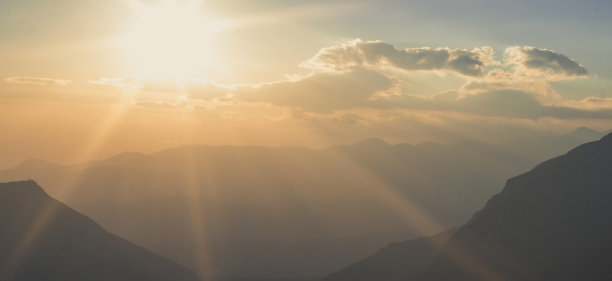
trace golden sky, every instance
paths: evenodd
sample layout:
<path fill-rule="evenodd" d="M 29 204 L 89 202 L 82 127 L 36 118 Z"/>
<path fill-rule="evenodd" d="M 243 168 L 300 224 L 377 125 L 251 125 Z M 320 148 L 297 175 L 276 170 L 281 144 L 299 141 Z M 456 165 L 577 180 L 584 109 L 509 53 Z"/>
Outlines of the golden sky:
<path fill-rule="evenodd" d="M 321 147 L 354 142 L 374 136 L 392 142 L 451 141 L 469 139 L 491 142 L 529 135 L 564 133 L 584 125 L 603 131 L 612 128 L 612 67 L 610 3 L 598 0 L 581 6 L 569 1 L 521 1 L 510 3 L 492 1 L 483 6 L 476 1 L 337 1 L 285 1 L 57 0 L 3 0 L 0 15 L 0 150 L 0 167 L 9 167 L 31 157 L 62 163 L 74 163 L 107 157 L 123 151 L 151 152 L 184 144 L 289 146 Z"/>

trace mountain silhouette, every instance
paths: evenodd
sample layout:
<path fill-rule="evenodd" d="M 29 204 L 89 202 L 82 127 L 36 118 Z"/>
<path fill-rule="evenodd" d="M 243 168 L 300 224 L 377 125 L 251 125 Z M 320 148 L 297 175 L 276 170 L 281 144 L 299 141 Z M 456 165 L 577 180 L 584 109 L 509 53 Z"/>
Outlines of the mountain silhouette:
<path fill-rule="evenodd" d="M 510 179 L 501 193 L 491 198 L 483 209 L 475 214 L 471 220 L 450 238 L 425 280 L 502 280 L 506 281 L 565 280 L 612 280 L 612 133 L 600 140 L 582 145 L 561 156 L 542 163 L 527 173 Z"/>
<path fill-rule="evenodd" d="M 200 279 L 192 271 L 152 253 L 106 231 L 92 220 L 50 197 L 33 181 L 0 183 L 0 281 L 19 281 L 112 280 L 118 281 L 125 280 L 160 280 L 195 281 Z"/>
<path fill-rule="evenodd" d="M 177 147 L 150 154 L 122 153 L 107 159 L 74 165 L 33 169 L 27 167 L 45 165 L 27 165 L 0 171 L 0 181 L 33 179 L 42 184 L 48 193 L 93 219 L 111 232 L 192 269 L 206 277 L 224 276 L 257 279 L 305 279 L 315 276 L 323 276 L 369 256 L 388 243 L 434 234 L 464 223 L 493 195 L 499 191 L 505 179 L 524 171 L 553 155 L 560 154 L 592 137 L 592 132 L 581 130 L 568 135 L 531 138 L 497 144 L 470 142 L 443 144 L 430 142 L 418 144 L 390 144 L 378 139 L 369 139 L 356 144 L 317 150 L 295 147 L 205 146 L 196 145 Z"/>

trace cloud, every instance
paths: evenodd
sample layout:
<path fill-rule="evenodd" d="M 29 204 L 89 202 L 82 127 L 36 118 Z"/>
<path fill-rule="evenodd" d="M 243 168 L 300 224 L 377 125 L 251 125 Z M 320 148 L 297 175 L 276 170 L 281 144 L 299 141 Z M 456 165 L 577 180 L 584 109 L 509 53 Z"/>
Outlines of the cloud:
<path fill-rule="evenodd" d="M 293 110 L 318 114 L 328 114 L 334 112 L 369 109 L 382 112 L 390 110 L 406 110 L 421 112 L 457 113 L 483 117 L 536 120 L 542 118 L 571 119 L 612 119 L 612 109 L 608 100 L 584 99 L 570 102 L 555 94 L 549 82 L 588 75 L 586 69 L 571 59 L 553 51 L 528 47 L 511 47 L 506 50 L 504 61 L 494 61 L 493 50 L 488 47 L 471 49 L 423 48 L 398 49 L 391 45 L 380 41 L 356 41 L 323 49 L 303 65 L 310 67 L 311 73 L 298 78 L 251 85 L 225 86 L 210 82 L 189 84 L 189 99 L 205 101 L 232 101 L 255 104 L 261 103 Z M 405 88 L 413 84 L 410 80 L 418 79 L 426 83 L 441 83 L 437 80 L 420 75 L 412 70 L 445 71 L 461 75 L 434 75 L 441 79 L 455 78 L 461 80 L 454 88 L 431 94 L 415 95 Z M 344 120 L 348 124 L 358 119 L 351 118 Z"/>
<path fill-rule="evenodd" d="M 556 104 L 544 104 L 537 98 L 538 94 L 526 90 L 507 88 L 499 85 L 489 90 L 484 87 L 468 95 L 457 90 L 445 92 L 429 96 L 406 95 L 395 89 L 400 84 L 396 79 L 373 70 L 355 68 L 346 72 L 320 73 L 294 81 L 283 81 L 260 85 L 256 87 L 246 86 L 229 91 L 234 98 L 243 102 L 260 102 L 318 113 L 328 113 L 341 110 L 349 110 L 359 108 L 368 108 L 383 111 L 393 109 L 402 109 L 419 111 L 456 112 L 480 116 L 511 118 L 536 119 L 550 117 L 560 119 L 612 119 L 612 107 L 607 107 L 607 102 L 600 101 L 601 106 L 592 106 L 597 102 L 592 99 Z"/>
<path fill-rule="evenodd" d="M 494 59 L 494 50 L 489 46 L 471 49 L 432 48 L 428 47 L 399 49 L 392 45 L 381 41 L 362 41 L 358 39 L 350 42 L 321 49 L 316 55 L 301 65 L 314 70 L 343 71 L 355 67 L 368 67 L 378 69 L 388 66 L 407 71 L 422 70 L 450 72 L 472 78 L 487 76 L 487 78 L 508 79 L 510 75 L 514 79 L 542 79 L 550 81 L 578 78 L 587 76 L 589 71 L 572 59 L 555 51 L 526 46 L 515 46 L 507 48 L 504 53 L 504 58 L 501 62 Z M 506 72 L 506 78 L 491 74 L 498 74 Z M 509 67 L 513 70 L 508 72 Z"/>
<path fill-rule="evenodd" d="M 54 79 L 53 78 L 37 77 L 18 76 L 16 77 L 10 77 L 5 79 L 5 82 L 9 83 L 20 84 L 42 85 L 49 86 L 51 85 L 56 86 L 64 86 L 71 82 L 70 80 Z"/>
<path fill-rule="evenodd" d="M 572 59 L 564 55 L 551 50 L 544 49 L 540 49 L 533 47 L 520 47 L 516 46 L 507 48 L 505 52 L 505 60 L 507 63 L 515 66 L 515 72 L 522 75 L 542 78 L 550 80 L 557 80 L 568 79 L 587 76 L 588 72 L 585 68 Z"/>
<path fill-rule="evenodd" d="M 518 118 L 535 119 L 549 117 L 560 119 L 577 119 L 581 118 L 590 119 L 612 119 L 612 108 L 602 108 L 588 109 L 575 103 L 571 106 L 563 105 L 545 105 L 536 99 L 534 94 L 518 90 L 506 89 L 508 90 L 496 90 L 463 96 L 456 92 L 449 92 L 429 97 L 407 96 L 400 96 L 392 97 L 387 100 L 381 100 L 373 101 L 371 106 L 377 108 L 386 109 L 395 108 L 428 111 L 451 111 L 483 116 L 511 118 Z"/>
<path fill-rule="evenodd" d="M 523 118 L 536 119 L 546 117 L 551 117 L 561 119 L 594 118 L 612 118 L 612 110 L 588 110 L 558 105 L 544 105 L 535 98 L 533 93 L 531 93 L 515 90 L 498 90 L 465 97 L 457 101 L 456 108 L 469 113 L 478 114 L 484 116 L 497 116 L 515 118 Z"/>
<path fill-rule="evenodd" d="M 322 114 L 308 113 L 294 114 L 293 117 L 302 121 L 300 124 L 306 125 L 311 133 L 323 135 L 328 139 L 340 143 L 356 142 L 372 136 L 384 139 L 391 143 L 419 143 L 432 140 L 445 143 L 460 141 L 468 139 L 494 143 L 527 136 L 533 137 L 544 136 L 552 134 L 564 134 L 578 127 L 587 125 L 607 131 L 610 127 L 608 120 L 582 119 L 566 119 L 561 121 L 555 118 L 530 119 L 526 118 L 510 118 L 490 116 L 483 116 L 452 111 L 418 111 L 403 109 L 391 109 L 383 111 L 360 109 L 359 110 L 341 111 L 331 114 Z M 346 118 L 355 122 L 343 122 Z"/>
<path fill-rule="evenodd" d="M 138 102 L 134 102 L 133 105 L 144 108 L 172 108 L 176 106 L 177 105 L 170 104 L 170 103 L 154 101 L 136 101 Z"/>
<path fill-rule="evenodd" d="M 200 93 L 193 97 L 204 97 L 208 100 L 229 93 L 236 101 L 251 103 L 257 102 L 286 107 L 313 113 L 330 113 L 338 111 L 350 111 L 358 108 L 378 110 L 382 112 L 395 109 L 422 112 L 455 112 L 474 116 L 528 119 L 534 120 L 548 117 L 560 119 L 612 119 L 612 109 L 608 101 L 589 99 L 558 104 L 544 104 L 537 98 L 535 93 L 516 89 L 495 89 L 468 94 L 457 91 L 450 91 L 430 96 L 421 96 L 398 94 L 394 90 L 398 85 L 398 81 L 377 71 L 361 69 L 354 69 L 346 72 L 320 73 L 294 81 L 281 81 L 254 86 L 244 86 L 233 89 L 224 88 L 219 93 L 216 87 L 203 87 L 202 92 L 209 93 L 204 96 Z"/>
<path fill-rule="evenodd" d="M 96 80 L 89 80 L 89 83 L 93 85 L 110 86 L 125 89 L 141 89 L 144 85 L 143 79 L 132 77 L 117 77 L 113 78 L 103 77 Z"/>
<path fill-rule="evenodd" d="M 579 100 L 570 100 L 563 103 L 567 105 L 575 108 L 579 108 L 587 110 L 601 110 L 612 109 L 612 98 L 590 97 Z"/>
<path fill-rule="evenodd" d="M 394 81 L 389 77 L 377 71 L 362 69 L 356 69 L 341 73 L 317 73 L 295 81 L 284 81 L 261 84 L 254 87 L 248 86 L 238 88 L 231 92 L 237 100 L 250 102 L 265 102 L 277 105 L 294 107 L 316 112 L 328 112 L 339 109 L 367 106 L 369 99 L 373 98 L 376 93 L 392 88 Z"/>
<path fill-rule="evenodd" d="M 209 100 L 217 98 L 223 98 L 229 95 L 232 87 L 229 87 L 211 82 L 206 82 L 194 83 L 196 82 L 188 84 L 188 91 L 190 98 L 198 99 Z"/>
<path fill-rule="evenodd" d="M 325 69 L 342 71 L 352 67 L 361 66 L 391 66 L 405 70 L 430 70 L 447 71 L 469 76 L 478 76 L 482 75 L 484 67 L 493 63 L 493 49 L 489 47 L 477 48 L 471 50 L 442 48 L 433 49 L 428 47 L 418 48 L 398 49 L 387 43 L 380 41 L 364 41 L 356 40 L 347 44 L 343 44 L 321 49 L 313 58 L 302 64 L 303 66 L 314 69 Z"/>

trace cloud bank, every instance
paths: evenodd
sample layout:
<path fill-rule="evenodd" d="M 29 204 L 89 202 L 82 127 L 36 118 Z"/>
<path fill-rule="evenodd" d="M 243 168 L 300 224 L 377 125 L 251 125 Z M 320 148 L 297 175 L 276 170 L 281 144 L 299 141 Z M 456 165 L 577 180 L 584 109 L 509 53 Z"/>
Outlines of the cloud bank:
<path fill-rule="evenodd" d="M 489 47 L 477 48 L 472 50 L 441 48 L 433 49 L 428 47 L 418 48 L 398 49 L 394 46 L 381 41 L 365 41 L 356 40 L 350 43 L 334 46 L 322 49 L 312 58 L 303 64 L 303 66 L 315 69 L 345 70 L 352 67 L 367 66 L 374 67 L 388 65 L 404 70 L 440 70 L 449 71 L 468 76 L 480 76 L 485 66 L 493 63 L 493 49 Z"/>
<path fill-rule="evenodd" d="M 345 111 L 353 109 L 366 108 L 383 111 L 393 109 L 417 111 L 451 112 L 490 117 L 534 119 L 544 118 L 571 119 L 612 119 L 612 107 L 607 103 L 586 99 L 569 102 L 560 98 L 550 87 L 550 81 L 569 80 L 588 76 L 588 70 L 570 58 L 555 51 L 530 47 L 509 47 L 503 53 L 501 60 L 495 60 L 495 53 L 491 47 L 480 47 L 472 49 L 424 48 L 399 49 L 385 42 L 354 40 L 350 42 L 324 48 L 302 65 L 313 71 L 309 74 L 296 79 L 233 87 L 223 86 L 211 83 L 195 84 L 191 87 L 190 98 L 210 101 L 221 98 L 251 103 L 264 103 L 308 112 L 329 114 L 339 110 Z M 424 95 L 412 94 L 402 87 L 409 79 L 418 79 L 416 72 L 430 72 L 447 77 L 462 77 L 464 84 L 457 89 Z"/>
<path fill-rule="evenodd" d="M 221 110 L 237 111 L 230 108 L 247 104 L 265 105 L 268 111 L 276 107 L 281 111 L 287 110 L 315 114 L 332 115 L 339 111 L 354 117 L 350 120 L 360 120 L 358 111 L 373 110 L 383 114 L 387 111 L 422 112 L 437 112 L 443 114 L 460 114 L 490 118 L 538 120 L 544 118 L 552 118 L 560 120 L 583 119 L 612 119 L 612 104 L 608 99 L 595 97 L 572 100 L 566 100 L 553 90 L 551 82 L 590 77 L 587 69 L 571 58 L 551 50 L 530 47 L 510 46 L 498 55 L 488 46 L 469 49 L 431 48 L 427 47 L 401 49 L 385 42 L 353 40 L 349 42 L 324 48 L 301 65 L 310 70 L 308 74 L 283 80 L 250 85 L 224 85 L 209 81 L 192 81 L 179 87 L 162 81 L 106 78 L 90 82 L 99 85 L 118 85 L 124 87 L 138 88 L 144 97 L 133 102 L 141 107 L 162 108 L 181 105 L 190 108 L 202 108 L 208 111 Z M 439 83 L 445 79 L 464 82 L 446 90 L 424 94 L 414 94 L 406 85 L 421 85 L 429 83 Z M 153 98 L 165 92 L 177 92 L 177 101 L 171 100 L 172 95 L 166 95 L 164 101 Z M 431 74 L 438 78 L 430 80 Z"/>
<path fill-rule="evenodd" d="M 363 69 L 357 69 L 341 73 L 317 73 L 295 81 L 284 81 L 264 84 L 253 87 L 248 86 L 237 88 L 233 92 L 236 99 L 249 102 L 265 102 L 283 106 L 294 107 L 316 112 L 328 112 L 336 110 L 364 106 L 368 106 L 368 102 L 376 93 L 385 91 L 393 87 L 393 80 L 380 72 Z"/>

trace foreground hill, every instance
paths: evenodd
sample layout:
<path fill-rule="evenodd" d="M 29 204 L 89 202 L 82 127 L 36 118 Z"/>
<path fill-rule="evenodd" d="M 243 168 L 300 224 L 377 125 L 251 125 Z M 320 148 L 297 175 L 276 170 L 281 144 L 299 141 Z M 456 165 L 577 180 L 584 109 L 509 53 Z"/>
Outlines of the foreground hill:
<path fill-rule="evenodd" d="M 195 273 L 175 263 L 165 259 L 107 232 L 92 220 L 78 213 L 61 203 L 51 198 L 33 181 L 0 183 L 0 280 L 9 281 L 55 281 L 78 280 L 101 281 L 112 280 L 116 281 L 141 280 L 152 281 L 159 280 L 194 281 L 199 280 Z"/>
<path fill-rule="evenodd" d="M 612 133 L 599 141 L 585 144 L 560 157 L 542 163 L 529 172 L 509 180 L 501 193 L 490 199 L 484 208 L 479 212 L 449 240 L 427 276 L 426 280 L 502 280 L 506 281 L 557 280 L 612 280 Z"/>
<path fill-rule="evenodd" d="M 0 171 L 0 180 L 36 179 L 53 196 L 94 219 L 108 230 L 210 277 L 219 276 L 234 276 L 263 279 L 291 279 L 325 275 L 374 253 L 379 248 L 391 242 L 433 234 L 464 223 L 489 197 L 498 192 L 505 179 L 526 170 L 550 156 L 559 154 L 599 133 L 584 128 L 563 136 L 526 139 L 494 145 L 472 142 L 450 144 L 424 143 L 417 145 L 402 144 L 392 145 L 374 138 L 356 144 L 319 150 L 291 147 L 283 148 L 212 146 L 184 146 L 150 154 L 124 153 L 104 160 L 63 167 L 32 159 L 13 169 Z"/>

